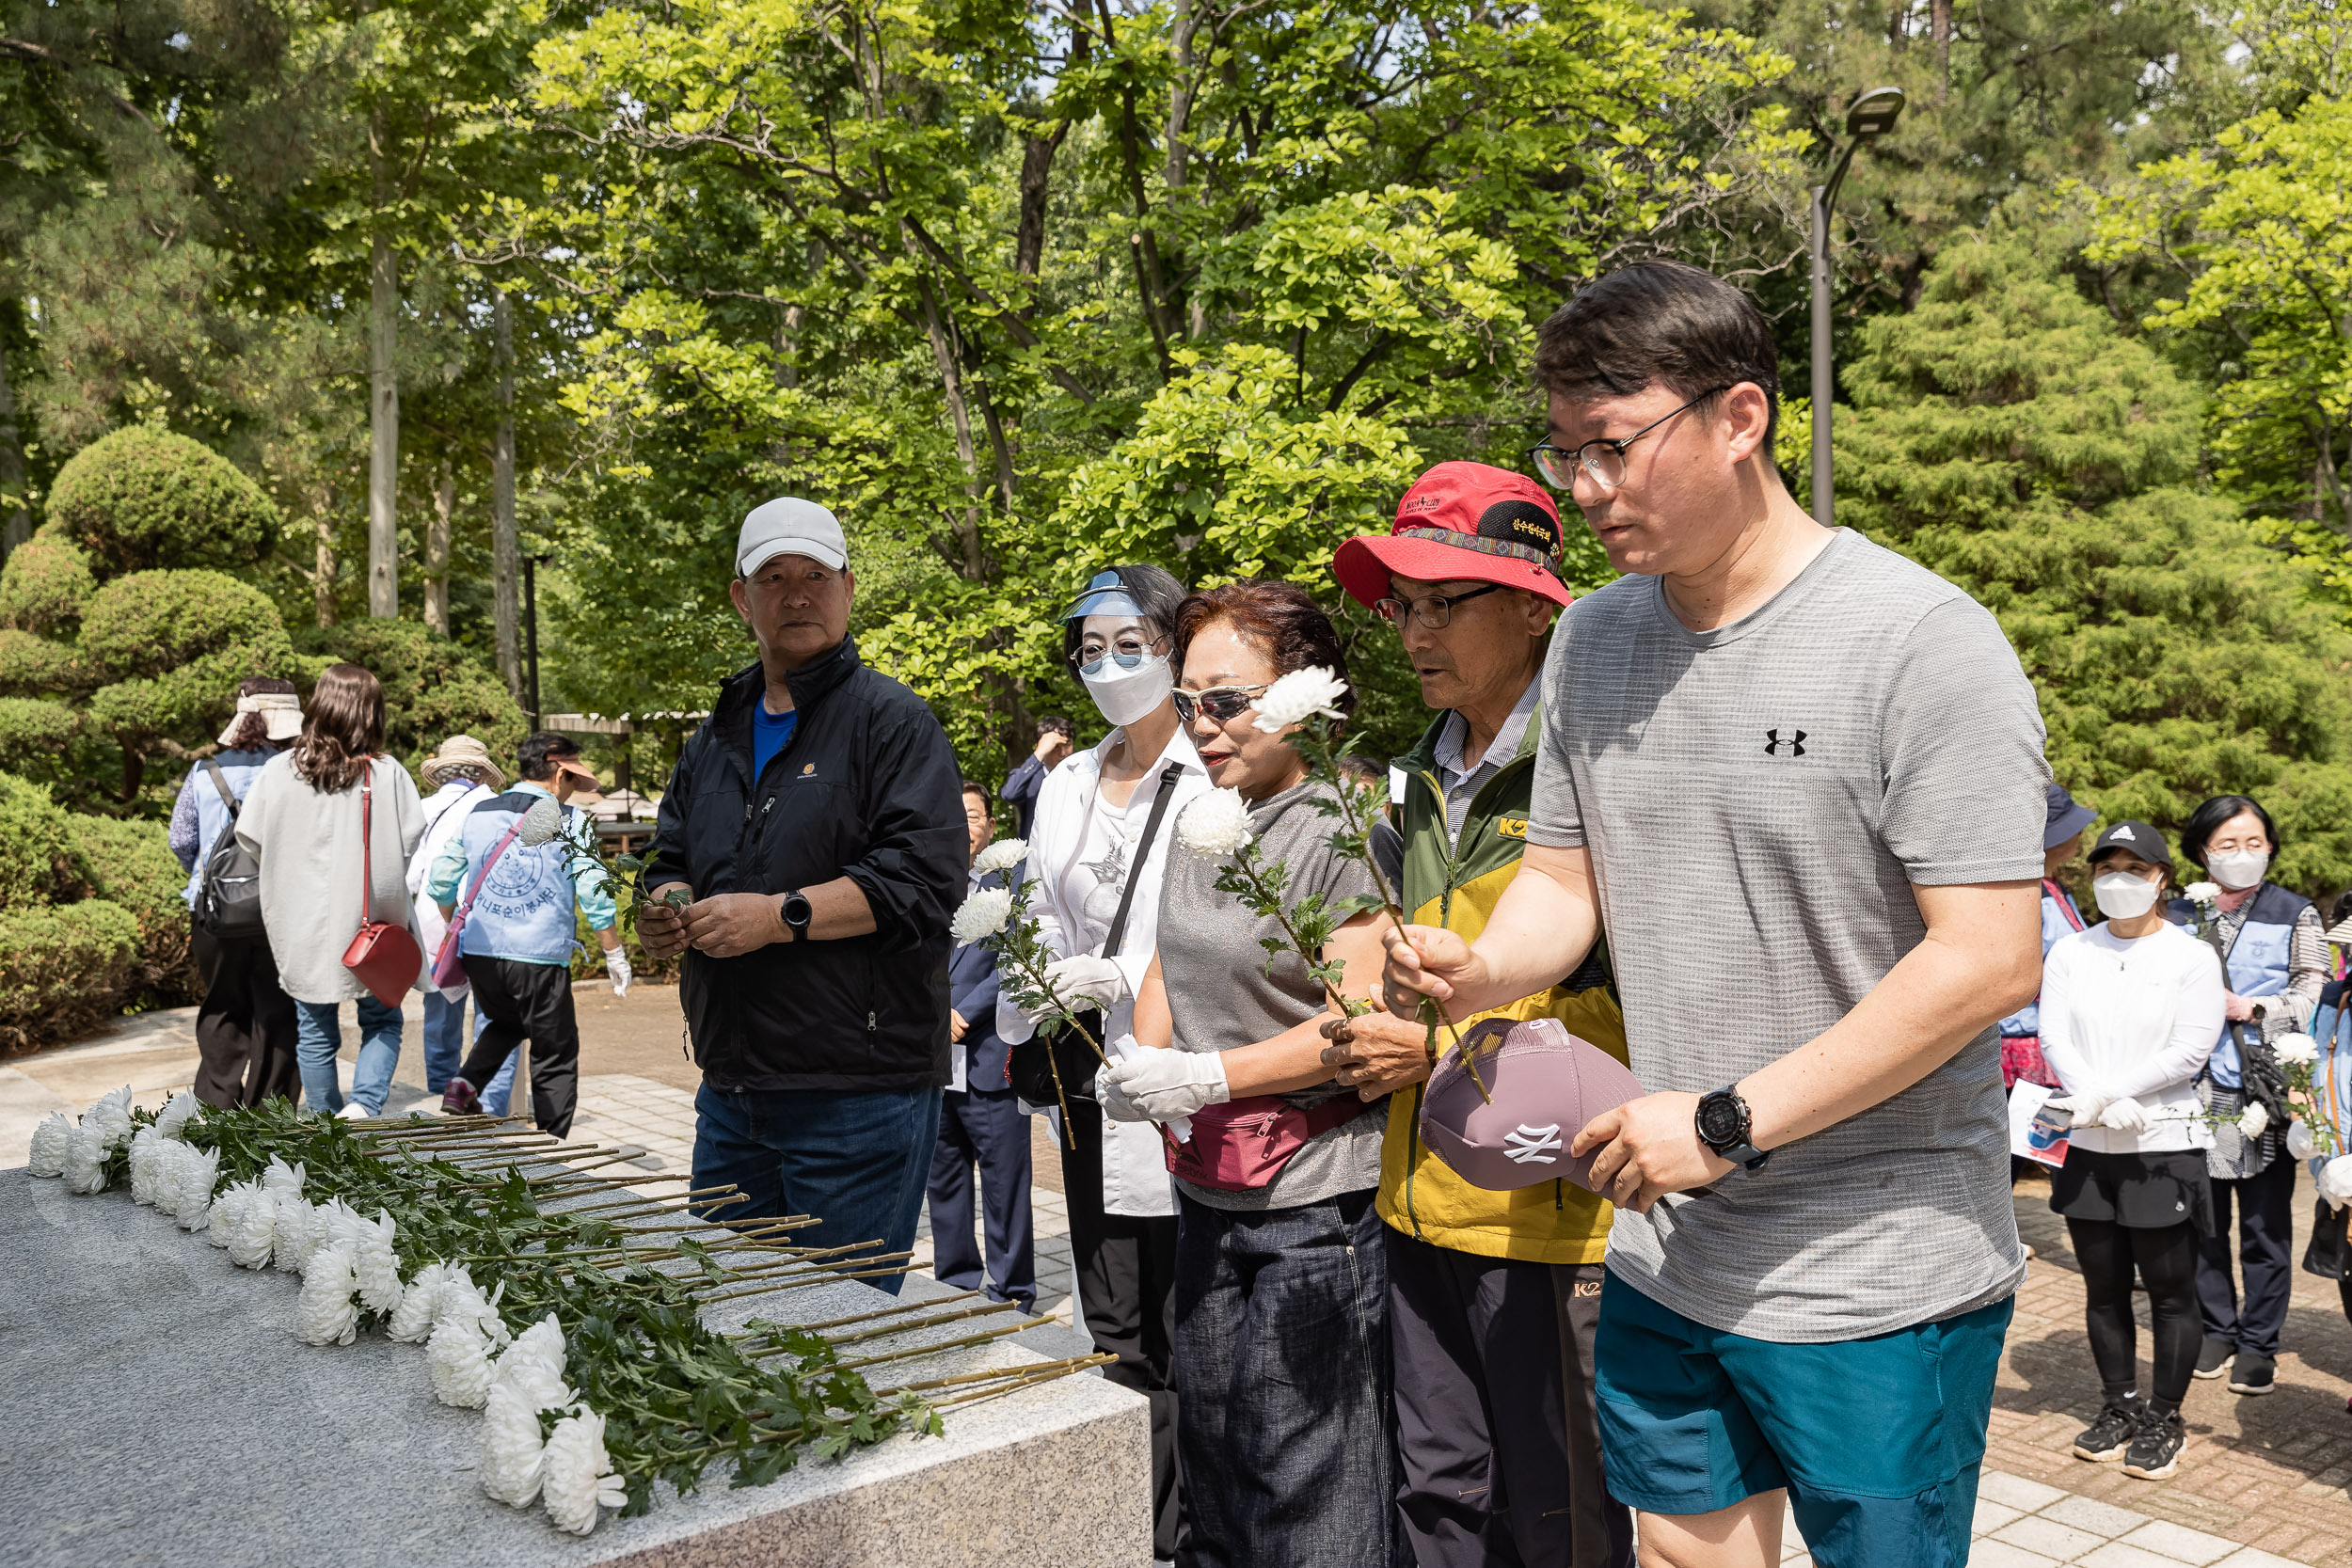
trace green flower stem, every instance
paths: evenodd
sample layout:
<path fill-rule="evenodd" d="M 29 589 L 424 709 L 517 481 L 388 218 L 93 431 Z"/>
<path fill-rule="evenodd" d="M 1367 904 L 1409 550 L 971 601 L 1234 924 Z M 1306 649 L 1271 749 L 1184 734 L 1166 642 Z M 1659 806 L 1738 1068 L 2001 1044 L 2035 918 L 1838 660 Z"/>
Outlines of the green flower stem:
<path fill-rule="evenodd" d="M 938 1388 L 968 1386 L 974 1383 L 1012 1379 L 1041 1379 L 1050 1369 L 1079 1370 L 1117 1360 L 1117 1355 L 1095 1353 L 1085 1355 L 1010 1369 L 1000 1369 L 910 1383 L 874 1391 L 877 1398 L 887 1399 L 900 1394 L 923 1392 Z"/>
<path fill-rule="evenodd" d="M 976 1289 L 923 1302 L 905 1302 L 849 1317 L 803 1325 L 803 1331 L 812 1332 L 869 1322 L 898 1313 L 938 1306 L 949 1301 L 966 1299 L 982 1293 Z M 754 1333 L 745 1335 L 740 1338 L 763 1338 L 767 1336 Z"/>
<path fill-rule="evenodd" d="M 1102 1065 L 1106 1068 L 1110 1065 L 1102 1045 L 1078 1019 L 1075 1009 L 1062 998 L 1045 975 L 1019 950 L 1008 952 L 1010 943 L 996 946 L 999 957 L 1010 957 L 1026 980 L 1083 1038 Z M 1054 1078 L 1066 1127 L 1070 1125 L 1072 1115 L 1050 1044 L 1046 1053 L 1050 1071 Z M 1172 1154 L 1178 1148 L 1174 1135 L 1164 1123 L 1153 1122 L 1166 1147 Z"/>
<path fill-rule="evenodd" d="M 859 1333 L 836 1338 L 829 1341 L 837 1347 L 873 1338 L 885 1338 L 923 1328 L 1019 1309 L 1020 1303 L 1013 1301 L 996 1302 L 903 1323 L 868 1329 Z"/>
<path fill-rule="evenodd" d="M 755 1285 L 746 1289 L 727 1291 L 698 1296 L 699 1301 L 709 1303 L 792 1289 L 804 1285 L 835 1281 L 898 1276 L 910 1272 L 909 1267 L 903 1264 L 898 1267 L 854 1272 L 839 1272 L 817 1269 L 806 1275 Z"/>
<path fill-rule="evenodd" d="M 1040 1317 L 999 1325 L 973 1334 L 946 1340 L 928 1343 L 881 1354 L 833 1363 L 830 1370 L 848 1371 L 977 1345 L 1051 1323 L 1055 1320 Z"/>

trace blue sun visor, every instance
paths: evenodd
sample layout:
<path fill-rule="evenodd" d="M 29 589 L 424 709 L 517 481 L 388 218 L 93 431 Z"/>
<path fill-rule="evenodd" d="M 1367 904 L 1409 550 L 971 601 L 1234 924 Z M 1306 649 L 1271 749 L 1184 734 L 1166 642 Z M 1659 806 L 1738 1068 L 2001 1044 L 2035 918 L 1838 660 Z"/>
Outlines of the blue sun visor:
<path fill-rule="evenodd" d="M 1147 613 L 1130 593 L 1116 572 L 1106 570 L 1096 575 L 1061 618 L 1065 623 L 1097 615 L 1129 615 L 1147 619 Z"/>

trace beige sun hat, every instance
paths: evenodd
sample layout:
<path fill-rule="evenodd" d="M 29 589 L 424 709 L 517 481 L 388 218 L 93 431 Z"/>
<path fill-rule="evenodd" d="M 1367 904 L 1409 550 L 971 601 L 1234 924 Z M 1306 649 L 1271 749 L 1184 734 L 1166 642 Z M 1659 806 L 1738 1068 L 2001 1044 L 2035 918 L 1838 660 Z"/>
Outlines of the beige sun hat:
<path fill-rule="evenodd" d="M 217 737 L 218 744 L 226 748 L 234 744 L 233 736 L 243 717 L 248 714 L 261 714 L 265 721 L 267 738 L 272 741 L 289 741 L 300 735 L 303 720 L 299 697 L 290 692 L 239 696 L 230 722 Z"/>
<path fill-rule="evenodd" d="M 420 767 L 421 776 L 428 787 L 437 788 L 447 782 L 451 771 L 459 767 L 469 767 L 485 770 L 493 787 L 502 789 L 506 780 L 504 772 L 492 759 L 485 744 L 470 736 L 460 734 L 447 737 L 435 753 L 424 759 Z"/>

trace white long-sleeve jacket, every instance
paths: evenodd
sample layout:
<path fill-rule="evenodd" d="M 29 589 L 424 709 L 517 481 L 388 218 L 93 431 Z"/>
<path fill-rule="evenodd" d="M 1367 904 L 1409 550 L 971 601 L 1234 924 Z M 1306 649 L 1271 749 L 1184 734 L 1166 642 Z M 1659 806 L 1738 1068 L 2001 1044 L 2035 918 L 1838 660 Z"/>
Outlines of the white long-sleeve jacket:
<path fill-rule="evenodd" d="M 2137 1136 L 2105 1127 L 2077 1127 L 2071 1141 L 2095 1153 L 2162 1152 L 2211 1148 L 2213 1138 L 2193 1086 L 2223 1025 L 2225 990 L 2219 960 L 2211 947 L 2180 927 L 2167 923 L 2152 935 L 2124 941 L 2105 922 L 2060 939 L 2045 958 L 2041 1003 L 2041 1039 L 2043 1055 L 2068 1094 L 2088 1090 L 2112 1098 L 2132 1097 L 2148 1112 L 2151 1125 Z"/>

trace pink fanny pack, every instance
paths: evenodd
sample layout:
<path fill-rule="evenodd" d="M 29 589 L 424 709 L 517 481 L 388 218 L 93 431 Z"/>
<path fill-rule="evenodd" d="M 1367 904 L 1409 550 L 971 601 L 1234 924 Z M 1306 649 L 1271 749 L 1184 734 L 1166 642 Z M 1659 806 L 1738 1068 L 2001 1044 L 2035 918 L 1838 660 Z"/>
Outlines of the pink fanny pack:
<path fill-rule="evenodd" d="M 1354 1118 L 1372 1107 L 1350 1093 L 1302 1111 L 1276 1096 L 1248 1097 L 1205 1108 L 1190 1116 L 1191 1139 L 1169 1146 L 1165 1155 L 1168 1171 L 1190 1183 L 1220 1191 L 1251 1191 L 1270 1185 L 1293 1157 L 1311 1139 Z"/>

